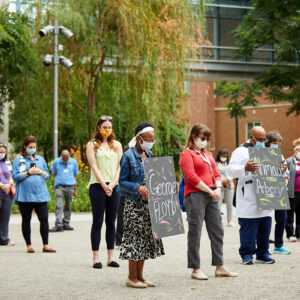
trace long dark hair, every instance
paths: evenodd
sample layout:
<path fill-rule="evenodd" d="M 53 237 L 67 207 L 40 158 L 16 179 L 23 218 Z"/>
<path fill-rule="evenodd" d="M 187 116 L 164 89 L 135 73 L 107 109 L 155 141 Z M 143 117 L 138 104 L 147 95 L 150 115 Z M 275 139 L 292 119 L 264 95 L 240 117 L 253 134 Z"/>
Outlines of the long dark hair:
<path fill-rule="evenodd" d="M 114 143 L 115 139 L 115 137 L 113 129 L 113 123 L 111 119 L 103 119 L 101 116 L 97 122 L 95 130 L 94 137 L 93 141 L 96 142 L 94 149 L 95 151 L 100 147 L 103 142 L 104 139 L 99 130 L 100 126 L 101 128 L 102 123 L 107 122 L 105 121 L 111 122 L 112 126 L 112 131 L 111 135 L 107 138 L 107 142 L 109 146 L 109 148 L 116 152 L 117 150 Z"/>
<path fill-rule="evenodd" d="M 36 140 L 35 136 L 27 136 L 23 141 L 21 149 L 21 155 L 23 156 L 28 155 L 26 151 L 26 147 L 31 143 L 37 143 Z M 35 155 L 37 151 L 33 154 L 33 156 Z"/>
<path fill-rule="evenodd" d="M 227 154 L 227 161 L 228 163 L 229 155 L 227 149 L 221 149 L 217 154 L 215 161 L 217 162 L 221 162 L 220 157 L 221 155 L 226 154 Z"/>
<path fill-rule="evenodd" d="M 194 149 L 194 138 L 197 138 L 201 133 L 206 137 L 208 138 L 211 137 L 211 132 L 209 128 L 204 124 L 200 123 L 198 123 L 194 125 L 190 131 L 187 140 L 186 148 Z"/>

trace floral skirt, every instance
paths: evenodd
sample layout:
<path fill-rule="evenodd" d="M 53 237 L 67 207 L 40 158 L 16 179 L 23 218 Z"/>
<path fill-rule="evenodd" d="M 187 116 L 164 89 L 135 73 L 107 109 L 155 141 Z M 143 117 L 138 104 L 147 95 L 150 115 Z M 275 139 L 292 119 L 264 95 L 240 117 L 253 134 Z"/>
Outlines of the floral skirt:
<path fill-rule="evenodd" d="M 154 259 L 157 257 L 165 254 L 163 246 L 161 239 L 155 239 L 153 236 L 149 212 L 148 199 L 142 197 L 137 200 L 132 200 L 126 197 L 124 203 L 124 210 L 123 214 L 124 222 L 124 228 L 122 240 L 120 250 L 120 259 L 136 261 L 140 261 L 145 260 L 150 258 Z"/>

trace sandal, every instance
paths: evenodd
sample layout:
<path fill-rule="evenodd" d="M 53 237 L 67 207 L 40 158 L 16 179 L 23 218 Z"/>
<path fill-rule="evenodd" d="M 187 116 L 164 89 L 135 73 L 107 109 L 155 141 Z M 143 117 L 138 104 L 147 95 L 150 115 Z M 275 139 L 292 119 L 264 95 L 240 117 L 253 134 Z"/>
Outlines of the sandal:
<path fill-rule="evenodd" d="M 121 266 L 115 261 L 112 261 L 108 264 L 107 265 L 108 267 L 112 267 L 117 268 Z"/>
<path fill-rule="evenodd" d="M 28 248 L 27 251 L 27 253 L 35 253 L 35 250 L 32 248 Z"/>
<path fill-rule="evenodd" d="M 52 248 L 43 248 L 43 252 L 50 253 L 57 253 L 55 252 L 57 251 Z"/>

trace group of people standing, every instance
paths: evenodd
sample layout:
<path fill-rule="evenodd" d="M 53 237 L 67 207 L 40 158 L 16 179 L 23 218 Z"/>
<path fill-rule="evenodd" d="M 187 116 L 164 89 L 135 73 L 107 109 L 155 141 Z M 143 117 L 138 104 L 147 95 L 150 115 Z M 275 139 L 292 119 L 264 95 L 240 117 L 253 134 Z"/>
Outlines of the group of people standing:
<path fill-rule="evenodd" d="M 227 226 L 236 226 L 232 221 L 232 200 L 236 184 L 236 204 L 238 221 L 240 226 L 240 253 L 243 264 L 253 264 L 253 254 L 257 263 L 275 263 L 269 253 L 269 239 L 271 227 L 271 218 L 273 211 L 257 210 L 252 174 L 259 169 L 259 164 L 250 160 L 247 147 L 276 147 L 281 141 L 281 136 L 274 132 L 267 136 L 263 127 L 254 127 L 251 132 L 250 140 L 236 149 L 233 153 L 229 163 L 229 153 L 224 149 L 219 152 L 215 160 L 207 148 L 212 133 L 206 125 L 199 123 L 192 127 L 187 138 L 187 144 L 180 156 L 179 164 L 184 176 L 185 183 L 184 192 L 184 205 L 188 220 L 187 252 L 188 268 L 192 269 L 191 279 L 207 280 L 208 276 L 201 270 L 200 257 L 200 244 L 203 221 L 205 221 L 207 230 L 211 243 L 212 265 L 216 267 L 215 277 L 238 277 L 237 273 L 231 271 L 224 265 L 223 254 L 223 240 L 224 232 L 221 215 L 220 204 L 224 197 L 227 207 Z M 145 279 L 143 273 L 145 260 L 164 255 L 164 249 L 161 239 L 156 239 L 152 234 L 148 203 L 149 192 L 145 185 L 144 158 L 153 156 L 151 150 L 155 142 L 155 131 L 153 125 L 145 122 L 136 127 L 134 136 L 128 145 L 128 149 L 123 153 L 122 144 L 115 139 L 112 116 L 101 116 L 96 125 L 94 137 L 87 145 L 87 158 L 91 168 L 91 175 L 89 185 L 89 195 L 92 207 L 91 243 L 93 258 L 93 268 L 101 270 L 102 266 L 99 256 L 99 247 L 101 239 L 101 230 L 105 215 L 106 232 L 105 236 L 107 248 L 107 266 L 115 268 L 120 266 L 113 258 L 116 233 L 115 224 L 121 195 L 123 199 L 122 207 L 123 231 L 120 248 L 120 259 L 129 260 L 129 274 L 125 283 L 127 287 L 140 288 L 155 287 L 155 283 Z M 30 225 L 31 215 L 34 208 L 40 222 L 40 231 L 43 243 L 43 252 L 56 253 L 48 244 L 49 223 L 47 203 L 50 198 L 45 182 L 50 176 L 46 163 L 42 157 L 37 154 L 37 141 L 32 135 L 24 139 L 20 155 L 15 158 L 11 171 L 6 158 L 6 146 L 0 143 L 0 244 L 6 245 L 13 244 L 8 237 L 8 225 L 12 200 L 10 189 L 14 181 L 16 185 L 15 201 L 19 206 L 22 218 L 22 231 L 29 253 L 35 252 L 30 240 Z M 275 253 L 285 253 L 290 251 L 283 246 L 283 233 L 287 219 L 287 237 L 292 241 L 300 237 L 300 140 L 295 142 L 294 156 L 288 159 L 285 168 L 287 173 L 291 210 L 286 218 L 286 211 L 275 212 L 276 225 L 275 232 Z M 74 229 L 70 225 L 71 210 L 70 205 L 72 197 L 77 195 L 76 177 L 78 173 L 77 163 L 72 160 L 68 151 L 63 151 L 62 156 L 54 162 L 52 172 L 55 176 L 56 214 L 56 224 L 50 231 L 55 232 Z M 293 221 L 296 212 L 296 227 L 294 232 Z M 62 219 L 63 201 L 65 200 L 64 218 Z"/>

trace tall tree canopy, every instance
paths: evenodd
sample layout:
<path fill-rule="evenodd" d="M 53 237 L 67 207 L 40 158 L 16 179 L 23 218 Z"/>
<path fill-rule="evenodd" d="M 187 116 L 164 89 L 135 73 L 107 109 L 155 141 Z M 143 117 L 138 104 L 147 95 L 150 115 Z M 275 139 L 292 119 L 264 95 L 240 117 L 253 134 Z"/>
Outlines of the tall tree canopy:
<path fill-rule="evenodd" d="M 65 147 L 74 144 L 85 144 L 92 135 L 97 118 L 101 115 L 112 115 L 117 136 L 124 146 L 131 139 L 136 125 L 142 121 L 149 121 L 155 125 L 157 142 L 154 149 L 157 155 L 173 155 L 178 157 L 181 143 L 185 143 L 186 123 L 184 84 L 185 58 L 192 56 L 196 47 L 195 31 L 199 32 L 196 39 L 201 39 L 200 21 L 196 18 L 189 0 L 82 0 L 72 1 L 58 0 L 53 7 L 45 9 L 39 1 L 35 8 L 38 13 L 34 23 L 33 32 L 36 37 L 38 30 L 45 25 L 51 24 L 56 16 L 58 23 L 74 31 L 74 36 L 69 42 L 60 36 L 60 43 L 65 45 L 63 53 L 73 61 L 74 66 L 71 70 L 64 70 L 60 66 L 59 83 L 59 137 Z M 41 66 L 39 78 L 25 78 L 27 87 L 16 101 L 15 109 L 12 113 L 11 136 L 16 143 L 20 142 L 22 126 L 22 134 L 31 132 L 36 134 L 45 151 L 51 150 L 52 129 L 52 67 L 47 69 Z M 51 51 L 52 40 L 46 37 L 37 41 L 33 46 L 40 56 Z M 30 111 L 22 112 L 24 101 L 32 104 Z M 24 120 L 30 115 L 30 121 L 24 123 L 15 121 L 21 113 Z"/>
<path fill-rule="evenodd" d="M 236 51 L 236 58 L 247 57 L 249 60 L 254 55 L 255 49 L 263 47 L 265 48 L 274 49 L 273 58 L 274 64 L 267 68 L 262 72 L 258 74 L 253 83 L 243 82 L 236 83 L 220 82 L 217 86 L 216 93 L 231 99 L 228 107 L 233 109 L 231 114 L 238 116 L 244 116 L 243 105 L 256 105 L 255 97 L 263 92 L 269 100 L 273 102 L 282 101 L 289 101 L 291 104 L 288 114 L 295 112 L 297 115 L 300 111 L 300 70 L 299 66 L 300 60 L 300 0 L 275 0 L 271 1 L 265 0 L 253 0 L 254 9 L 249 12 L 244 18 L 241 24 L 234 30 L 234 34 L 237 39 L 237 46 L 241 48 Z"/>
<path fill-rule="evenodd" d="M 25 15 L 21 15 L 7 11 L 6 8 L 0 7 L 0 112 L 2 112 L 4 103 L 7 102 L 11 102 L 19 91 L 18 84 L 20 77 L 26 73 L 30 73 L 34 76 L 35 69 L 37 62 L 37 58 L 34 51 L 30 48 L 31 39 L 28 27 L 29 21 Z M 0 117 L 0 129 L 3 129 L 3 119 Z"/>

